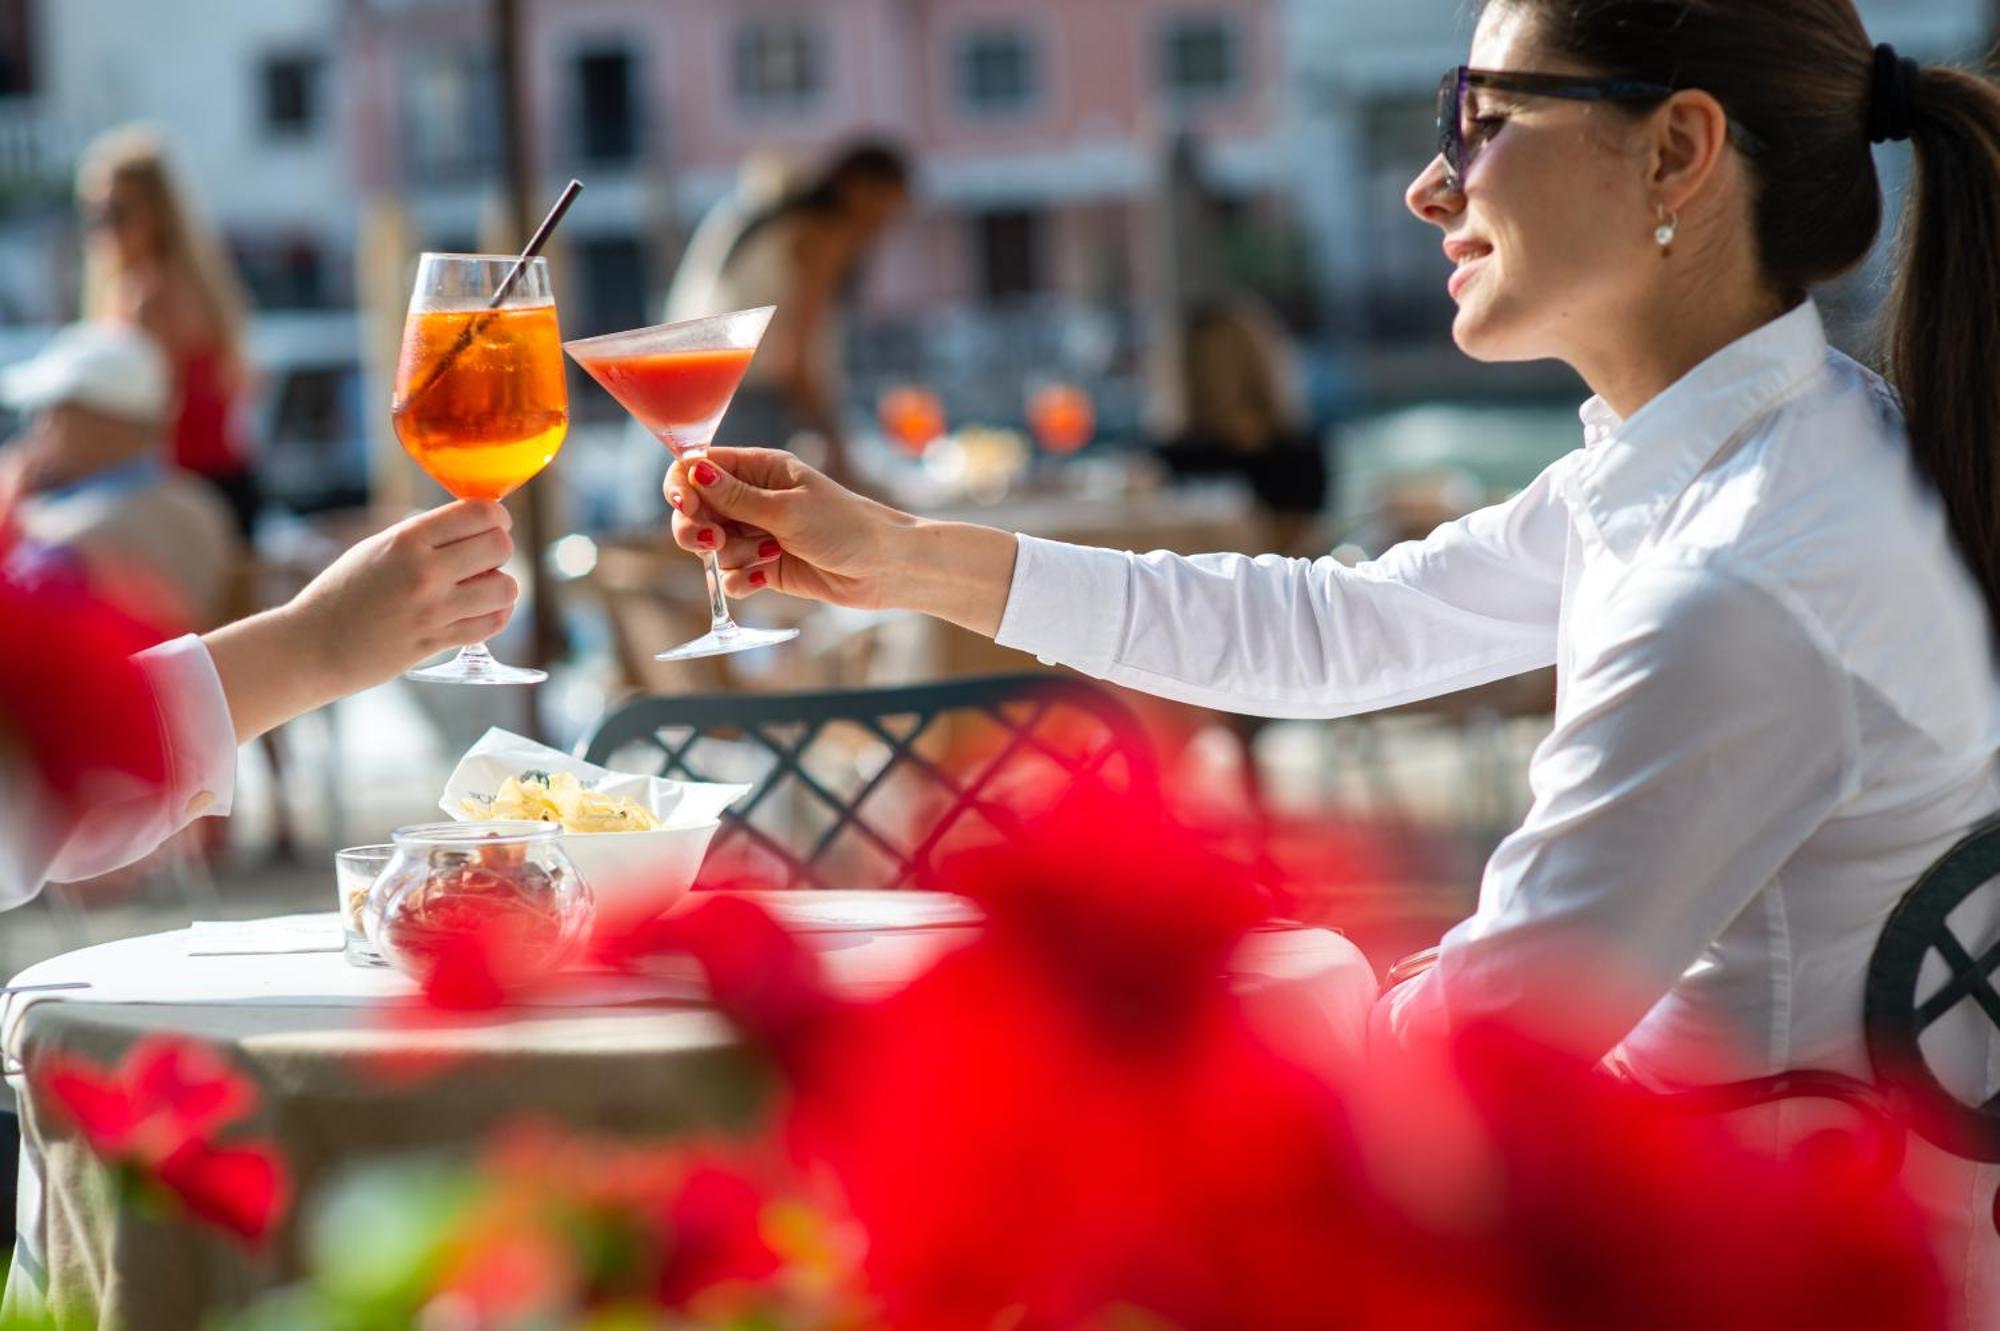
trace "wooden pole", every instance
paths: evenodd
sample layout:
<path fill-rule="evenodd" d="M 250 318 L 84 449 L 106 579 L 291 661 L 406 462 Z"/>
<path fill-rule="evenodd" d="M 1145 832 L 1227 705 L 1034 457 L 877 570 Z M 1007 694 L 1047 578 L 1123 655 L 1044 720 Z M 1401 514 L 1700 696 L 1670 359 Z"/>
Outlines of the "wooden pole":
<path fill-rule="evenodd" d="M 522 58 L 522 5 L 520 0 L 491 0 L 503 153 L 503 209 L 513 248 L 525 244 L 535 223 L 535 176 L 527 113 L 528 92 Z M 542 669 L 565 651 L 556 589 L 546 570 L 544 555 L 554 536 L 547 480 L 517 490 L 514 505 L 520 525 L 516 533 L 517 544 L 528 557 L 528 577 L 532 606 L 532 641 L 529 665 Z"/>

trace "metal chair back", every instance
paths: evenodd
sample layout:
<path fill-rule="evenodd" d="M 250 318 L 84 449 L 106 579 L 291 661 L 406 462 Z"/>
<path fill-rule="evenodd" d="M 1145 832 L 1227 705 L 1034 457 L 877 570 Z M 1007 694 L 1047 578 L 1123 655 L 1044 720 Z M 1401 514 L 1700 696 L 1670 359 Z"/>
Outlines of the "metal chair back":
<path fill-rule="evenodd" d="M 1939 1067 L 1923 1043 L 1925 1033 L 1950 1015 L 1975 1013 L 1990 1042 L 2000 1042 L 2000 995 L 1992 979 L 2000 967 L 2000 856 L 2000 818 L 1977 827 L 1929 868 L 1893 912 L 1871 957 L 1864 999 L 1864 1025 L 1870 1061 L 1877 1079 L 1903 1101 L 1913 1128 L 1935 1145 L 1960 1157 L 1988 1163 L 2000 1162 L 2000 1094 L 1968 1089 L 1968 1077 Z"/>
<path fill-rule="evenodd" d="M 923 686 L 810 693 L 648 697 L 628 702 L 605 717 L 585 744 L 585 760 L 603 764 L 622 751 L 620 770 L 636 770 L 631 750 L 651 751 L 637 761 L 657 775 L 699 781 L 744 779 L 727 761 L 757 760 L 750 793 L 725 813 L 709 861 L 727 864 L 732 853 L 763 861 L 773 886 L 815 888 L 904 887 L 920 883 L 941 852 L 969 840 L 1009 838 L 1020 828 L 1019 798 L 1030 788 L 1096 781 L 1118 792 L 1149 796 L 1157 792 L 1158 774 L 1151 749 L 1132 713 L 1107 690 L 1083 681 L 1048 675 L 1020 675 L 953 681 Z M 974 750 L 960 761 L 947 752 L 954 747 Z"/>

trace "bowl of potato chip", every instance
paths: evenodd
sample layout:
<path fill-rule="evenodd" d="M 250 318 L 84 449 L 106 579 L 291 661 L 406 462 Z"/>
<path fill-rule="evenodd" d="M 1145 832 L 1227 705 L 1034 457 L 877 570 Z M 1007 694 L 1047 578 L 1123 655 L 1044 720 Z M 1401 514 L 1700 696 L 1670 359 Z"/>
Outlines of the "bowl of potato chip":
<path fill-rule="evenodd" d="M 588 787 L 574 772 L 528 769 L 505 779 L 492 796 L 471 795 L 461 798 L 455 813 L 464 820 L 556 823 L 562 830 L 561 845 L 596 901 L 596 928 L 600 935 L 627 929 L 670 908 L 691 888 L 719 819 L 686 817 L 678 810 L 664 818 L 635 799 Z"/>

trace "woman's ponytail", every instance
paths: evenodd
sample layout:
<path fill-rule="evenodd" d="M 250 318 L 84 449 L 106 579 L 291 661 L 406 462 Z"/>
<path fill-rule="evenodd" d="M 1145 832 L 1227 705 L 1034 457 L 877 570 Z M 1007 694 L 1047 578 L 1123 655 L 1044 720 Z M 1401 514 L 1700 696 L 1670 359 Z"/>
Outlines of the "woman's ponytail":
<path fill-rule="evenodd" d="M 1901 396 L 1914 458 L 1942 497 L 1952 528 L 1983 591 L 1996 632 L 2000 634 L 2000 86 L 1975 72 L 1933 66 L 1915 73 L 1909 88 L 1908 134 L 1914 147 L 1914 175 L 1897 236 L 1893 288 L 1883 340 L 1886 374 Z"/>

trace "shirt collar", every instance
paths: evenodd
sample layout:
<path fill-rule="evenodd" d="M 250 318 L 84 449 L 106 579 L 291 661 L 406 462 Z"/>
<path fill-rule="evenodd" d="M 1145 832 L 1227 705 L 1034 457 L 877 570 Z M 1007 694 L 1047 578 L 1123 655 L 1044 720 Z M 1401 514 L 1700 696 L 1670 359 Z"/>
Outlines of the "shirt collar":
<path fill-rule="evenodd" d="M 1599 397 L 1593 397 L 1580 408 L 1587 448 L 1577 476 L 1578 498 L 1615 554 L 1628 560 L 1636 546 L 1725 445 L 1770 408 L 1787 399 L 1822 367 L 1829 349 L 1823 323 L 1815 303 L 1810 300 L 1715 353 L 1624 421 Z"/>

